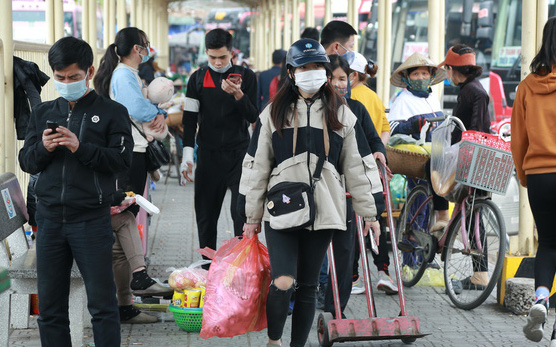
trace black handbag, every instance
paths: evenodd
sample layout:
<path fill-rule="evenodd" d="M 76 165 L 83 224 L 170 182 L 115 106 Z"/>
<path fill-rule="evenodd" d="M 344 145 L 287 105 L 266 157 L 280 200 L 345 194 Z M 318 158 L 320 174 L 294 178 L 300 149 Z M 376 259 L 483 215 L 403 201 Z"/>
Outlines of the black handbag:
<path fill-rule="evenodd" d="M 167 165 L 170 161 L 170 155 L 163 143 L 159 140 L 153 138 L 152 142 L 148 140 L 144 132 L 132 121 L 131 122 L 132 124 L 138 131 L 148 142 L 146 150 L 146 166 L 147 172 L 151 172 L 159 169 L 163 165 Z"/>

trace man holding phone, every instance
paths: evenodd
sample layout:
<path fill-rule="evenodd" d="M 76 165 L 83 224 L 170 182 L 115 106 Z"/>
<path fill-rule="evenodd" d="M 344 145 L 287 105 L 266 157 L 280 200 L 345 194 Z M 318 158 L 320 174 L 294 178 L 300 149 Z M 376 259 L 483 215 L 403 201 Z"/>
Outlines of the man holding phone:
<path fill-rule="evenodd" d="M 69 327 L 68 306 L 71 270 L 74 259 L 84 279 L 88 302 L 87 306 L 92 317 L 95 346 L 120 346 L 120 322 L 112 264 L 112 250 L 114 239 L 111 225 L 110 206 L 116 185 L 116 174 L 128 169 L 131 163 L 133 144 L 130 121 L 126 108 L 110 99 L 98 95 L 89 88 L 94 73 L 92 48 L 84 41 L 73 37 L 66 37 L 57 41 L 49 50 L 48 60 L 53 72 L 55 86 L 61 97 L 54 100 L 41 103 L 33 108 L 24 145 L 19 154 L 19 162 L 23 171 L 33 174 L 41 173 L 34 188 L 37 199 L 35 218 L 38 228 L 36 247 L 37 255 L 38 293 L 40 298 L 38 323 L 42 346 L 71 346 L 71 340 Z"/>
<path fill-rule="evenodd" d="M 195 208 L 200 248 L 209 247 L 216 250 L 217 224 L 226 190 L 230 189 L 232 194 L 231 205 L 231 214 L 234 224 L 234 233 L 237 237 L 242 234 L 243 222 L 237 210 L 237 202 L 241 167 L 250 139 L 248 130 L 250 123 L 255 122 L 258 116 L 257 103 L 257 82 L 254 72 L 244 67 L 232 65 L 232 35 L 226 31 L 221 29 L 215 29 L 206 34 L 205 40 L 206 52 L 208 56 L 208 67 L 202 68 L 193 73 L 188 82 L 183 118 L 184 133 L 183 137 L 184 147 L 182 163 L 180 170 L 186 182 L 195 182 Z M 193 157 L 195 142 L 197 146 L 197 165 L 193 176 Z"/>

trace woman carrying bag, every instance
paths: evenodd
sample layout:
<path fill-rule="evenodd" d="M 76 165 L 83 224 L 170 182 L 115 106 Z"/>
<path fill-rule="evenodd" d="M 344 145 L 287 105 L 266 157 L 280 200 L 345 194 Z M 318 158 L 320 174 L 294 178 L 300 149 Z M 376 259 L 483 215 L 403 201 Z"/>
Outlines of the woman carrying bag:
<path fill-rule="evenodd" d="M 288 71 L 286 80 L 271 103 L 260 115 L 244 161 L 240 186 L 240 198 L 245 204 L 244 212 L 247 220 L 244 226 L 245 237 L 250 237 L 261 231 L 261 223 L 265 221 L 265 234 L 269 253 L 272 281 L 267 300 L 268 346 L 280 346 L 291 294 L 296 292 L 292 321 L 291 346 L 305 346 L 314 318 L 319 271 L 334 230 L 346 230 L 346 189 L 352 194 L 354 210 L 365 219 L 365 234 L 372 228 L 376 240 L 381 232 L 376 220 L 377 210 L 383 209 L 382 188 L 377 167 L 357 119 L 328 82 L 332 72 L 326 65 L 329 60 L 323 47 L 316 40 L 302 39 L 292 45 L 287 54 L 286 63 Z M 341 174 L 345 175 L 346 188 L 342 184 Z"/>

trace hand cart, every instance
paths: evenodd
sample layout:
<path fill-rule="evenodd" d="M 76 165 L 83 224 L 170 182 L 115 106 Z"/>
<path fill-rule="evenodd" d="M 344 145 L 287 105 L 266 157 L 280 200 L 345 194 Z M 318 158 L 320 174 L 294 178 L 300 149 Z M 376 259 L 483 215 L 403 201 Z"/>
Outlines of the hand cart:
<path fill-rule="evenodd" d="M 317 328 L 319 344 L 324 347 L 332 346 L 336 342 L 377 340 L 398 339 L 407 344 L 414 342 L 416 339 L 428 335 L 421 332 L 419 321 L 417 317 L 407 315 L 398 257 L 393 257 L 397 283 L 400 306 L 400 313 L 399 317 L 387 318 L 377 317 L 372 290 L 368 259 L 365 245 L 363 221 L 361 217 L 356 216 L 357 228 L 362 266 L 369 317 L 364 319 L 342 319 L 332 241 L 328 250 L 333 297 L 336 317 L 334 318 L 331 313 L 326 312 L 319 314 Z M 397 245 L 395 228 L 392 213 L 390 191 L 385 167 L 377 162 L 382 179 L 387 213 L 387 223 L 389 228 L 393 254 L 397 255 Z"/>

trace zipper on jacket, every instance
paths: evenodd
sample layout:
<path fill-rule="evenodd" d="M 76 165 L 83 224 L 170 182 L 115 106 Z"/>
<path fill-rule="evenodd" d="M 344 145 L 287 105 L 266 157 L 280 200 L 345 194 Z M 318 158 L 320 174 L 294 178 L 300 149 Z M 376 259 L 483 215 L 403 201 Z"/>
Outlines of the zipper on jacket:
<path fill-rule="evenodd" d="M 66 221 L 66 207 L 64 201 L 65 192 L 66 186 L 66 180 L 65 176 L 67 159 L 67 153 L 65 153 L 62 168 L 62 185 L 60 201 L 62 206 L 62 217 L 64 224 Z M 70 122 L 72 114 L 72 110 L 69 107 L 69 102 L 68 104 L 68 116 L 66 120 L 67 122 L 67 127 L 69 130 L 70 126 Z"/>
<path fill-rule="evenodd" d="M 102 190 L 98 180 L 97 171 L 93 172 L 94 178 L 94 183 L 97 190 L 98 195 L 99 199 L 99 205 L 102 205 Z"/>
<path fill-rule="evenodd" d="M 82 138 L 85 128 L 86 119 L 87 113 L 83 113 L 85 114 L 83 115 L 80 127 L 80 129 L 79 133 L 78 138 L 81 143 L 82 139 Z"/>

